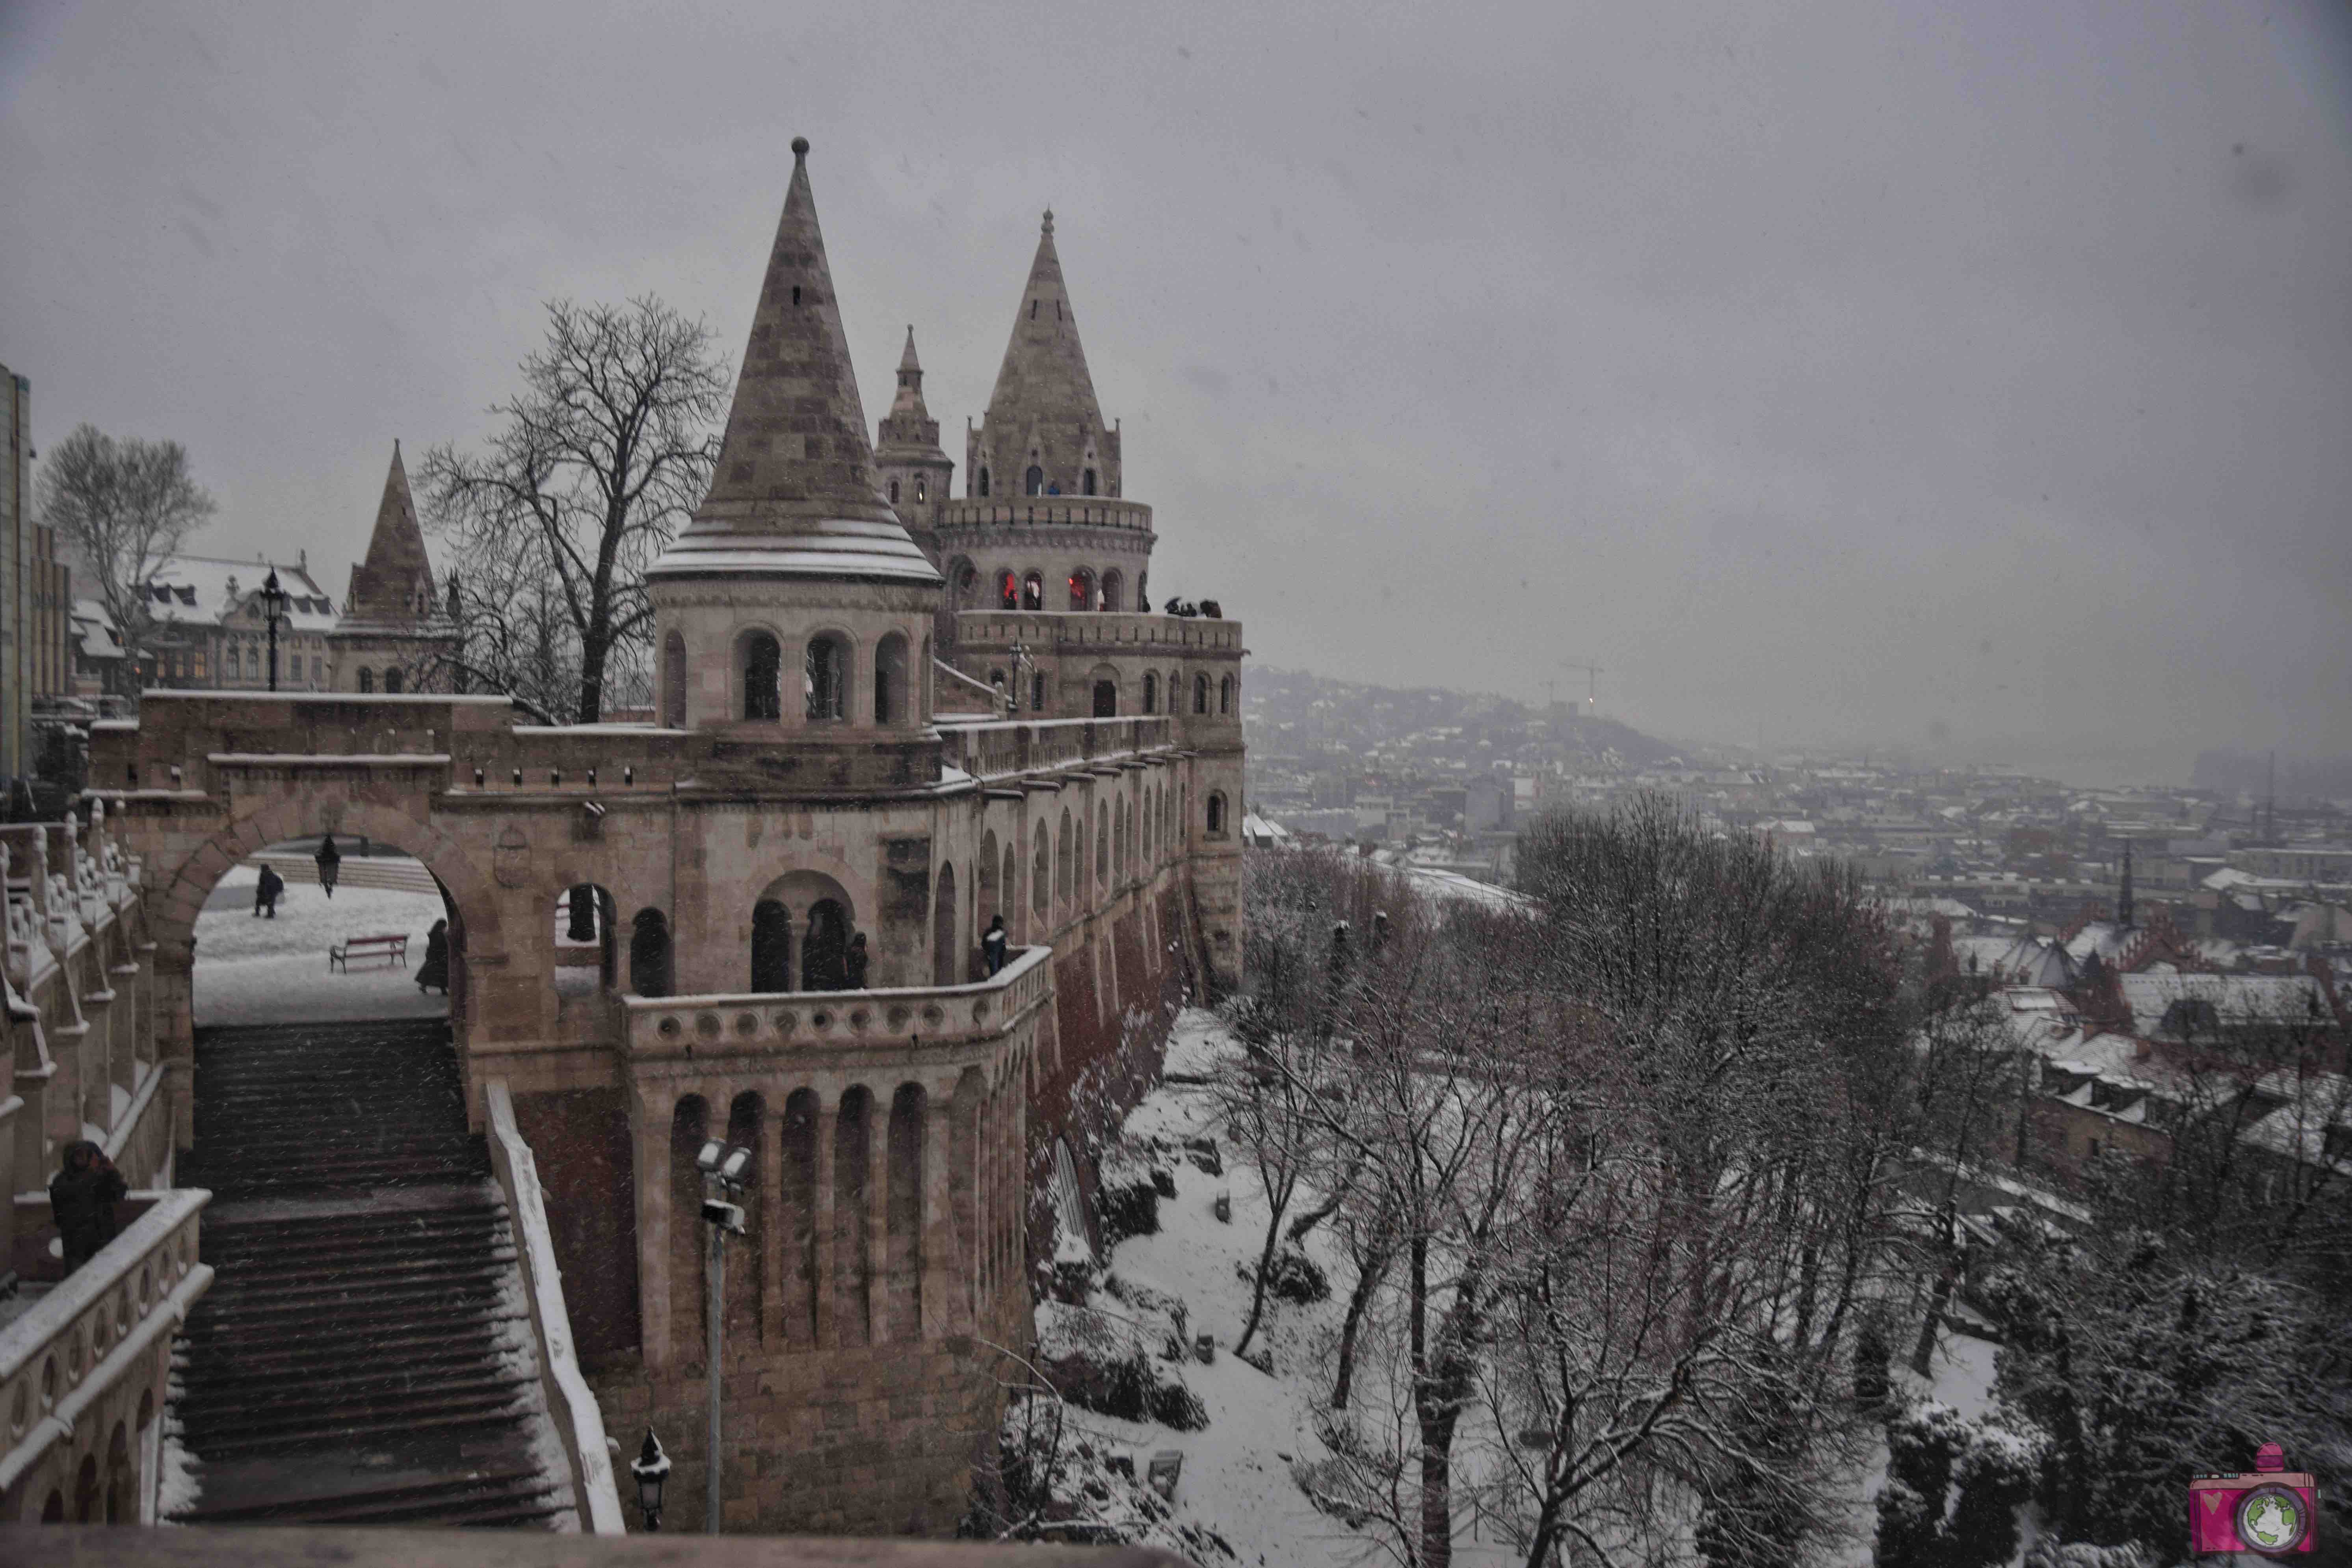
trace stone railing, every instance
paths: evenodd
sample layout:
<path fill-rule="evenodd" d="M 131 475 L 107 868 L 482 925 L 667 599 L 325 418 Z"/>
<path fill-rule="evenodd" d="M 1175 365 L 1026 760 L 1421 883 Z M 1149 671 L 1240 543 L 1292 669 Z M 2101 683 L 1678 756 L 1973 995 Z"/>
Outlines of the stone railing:
<path fill-rule="evenodd" d="M 1034 946 L 1014 953 L 995 977 L 964 985 L 841 992 L 740 994 L 655 998 L 626 996 L 628 1049 L 633 1056 L 690 1054 L 697 1050 L 840 1052 L 854 1054 L 888 1049 L 974 1045 L 994 1039 L 1051 994 L 1050 949 Z"/>
<path fill-rule="evenodd" d="M 488 1146 L 496 1179 L 505 1194 L 538 1357 L 542 1391 L 571 1468 L 575 1506 L 584 1532 L 616 1536 L 626 1531 L 602 1414 L 579 1368 L 534 1156 L 516 1126 L 508 1083 L 497 1079 L 487 1085 Z"/>
<path fill-rule="evenodd" d="M 947 501 L 940 511 L 938 528 L 942 536 L 956 531 L 989 528 L 1063 527 L 1074 526 L 1119 529 L 1149 535 L 1151 531 L 1151 509 L 1149 504 L 1105 497 L 1044 496 L 1010 498 L 971 498 Z"/>
<path fill-rule="evenodd" d="M 978 778 L 991 779 L 1169 749 L 1173 745 L 1172 722 L 1167 716 L 1137 716 L 1129 718 L 941 723 L 940 729 L 947 743 L 946 759 Z"/>
<path fill-rule="evenodd" d="M 177 1189 L 157 1193 L 133 1193 L 130 1202 L 147 1200 L 148 1207 L 88 1263 L 55 1286 L 0 1333 L 0 1431 L 7 1446 L 0 1463 L 0 1496 L 9 1496 L 60 1441 L 71 1439 L 77 1419 L 124 1377 L 158 1369 L 150 1351 L 171 1336 L 212 1281 L 213 1270 L 198 1260 L 198 1215 L 211 1195 L 202 1189 Z M 160 1408 L 164 1390 L 155 1389 Z"/>
<path fill-rule="evenodd" d="M 1149 653 L 1155 655 L 1238 654 L 1243 652 L 1243 625 L 1237 620 L 1102 611 L 1012 610 L 990 605 L 962 608 L 956 620 L 956 645 L 962 649 L 1002 649 L 1018 640 L 1033 648 L 1099 649 L 1108 655 Z"/>

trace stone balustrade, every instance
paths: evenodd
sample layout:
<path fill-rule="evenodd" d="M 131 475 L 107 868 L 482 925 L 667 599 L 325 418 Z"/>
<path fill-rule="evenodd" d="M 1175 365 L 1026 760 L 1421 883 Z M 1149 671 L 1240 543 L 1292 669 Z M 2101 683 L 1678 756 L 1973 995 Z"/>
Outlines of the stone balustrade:
<path fill-rule="evenodd" d="M 940 724 L 950 762 L 984 781 L 1164 751 L 1173 748 L 1172 722 L 1166 715 L 1120 718 Z"/>
<path fill-rule="evenodd" d="M 996 528 L 1005 529 L 1084 527 L 1118 529 L 1150 536 L 1152 510 L 1148 504 L 1112 498 L 1059 496 L 1055 497 L 973 498 L 948 500 L 941 509 L 937 528 L 944 543 L 958 531 Z"/>
<path fill-rule="evenodd" d="M 1018 951 L 994 977 L 964 985 L 841 992 L 747 994 L 653 998 L 625 995 L 627 1050 L 634 1058 L 789 1051 L 797 1056 L 863 1056 L 897 1049 L 952 1055 L 957 1048 L 993 1043 L 1051 995 L 1050 950 L 1039 947 Z"/>
<path fill-rule="evenodd" d="M 115 1239 L 79 1270 L 53 1286 L 0 1331 L 0 1427 L 7 1446 L 0 1459 L 0 1520 L 37 1520 L 72 1489 L 80 1458 L 97 1454 L 101 1467 L 136 1466 L 142 1445 L 115 1443 L 117 1431 L 135 1436 L 164 1408 L 172 1336 L 194 1301 L 210 1287 L 213 1270 L 199 1260 L 198 1215 L 211 1195 L 201 1188 L 132 1194 L 125 1206 L 146 1205 Z"/>
<path fill-rule="evenodd" d="M 607 1537 L 518 1531 L 282 1526 L 265 1529 L 186 1528 L 163 1534 L 129 1529 L 68 1531 L 0 1527 L 0 1561 L 53 1563 L 65 1568 L 297 1568 L 333 1563 L 347 1568 L 408 1568 L 425 1562 L 446 1568 L 1189 1568 L 1184 1560 L 1155 1548 L 914 1542 L 856 1538 L 666 1534 Z M 673 1480 L 670 1509 L 691 1508 Z"/>
<path fill-rule="evenodd" d="M 1239 655 L 1244 652 L 1240 621 L 1200 616 L 1172 616 L 1141 612 L 1013 610 L 982 606 L 964 608 L 957 616 L 957 645 L 969 650 L 1003 648 L 1018 640 L 1034 649 L 1097 649 L 1108 652 Z"/>

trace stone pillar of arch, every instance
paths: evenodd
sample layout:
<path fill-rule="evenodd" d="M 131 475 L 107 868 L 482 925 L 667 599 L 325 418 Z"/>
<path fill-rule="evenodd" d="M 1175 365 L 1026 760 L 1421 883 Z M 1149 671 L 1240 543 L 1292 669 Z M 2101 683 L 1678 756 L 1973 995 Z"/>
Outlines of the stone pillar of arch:
<path fill-rule="evenodd" d="M 790 1091 L 779 1098 L 772 1112 L 763 1115 L 755 1154 L 757 1184 L 764 1222 L 760 1241 L 760 1333 L 763 1343 L 779 1350 L 787 1343 L 783 1265 L 785 1233 L 792 1223 L 782 1183 L 782 1148 L 788 1124 Z"/>
<path fill-rule="evenodd" d="M 866 1276 L 867 1343 L 879 1346 L 888 1338 L 889 1306 L 888 1234 L 888 1158 L 891 1100 L 868 1085 L 866 1113 Z"/>
<path fill-rule="evenodd" d="M 636 1231 L 640 1288 L 640 1342 L 643 1359 L 649 1371 L 666 1368 L 672 1361 L 672 1298 L 670 1260 L 670 1122 L 675 1108 L 656 1108 L 647 1097 L 648 1085 L 633 1096 L 633 1141 L 635 1144 Z"/>
<path fill-rule="evenodd" d="M 919 1173 L 921 1258 L 919 1295 L 920 1330 L 923 1339 L 942 1338 L 955 1327 L 948 1282 L 954 1273 L 950 1266 L 954 1226 L 950 1207 L 949 1163 L 950 1095 L 936 1085 L 926 1085 Z"/>
<path fill-rule="evenodd" d="M 835 1292 L 835 1263 L 836 1131 L 842 1099 L 839 1089 L 821 1089 L 817 1092 L 814 1193 L 814 1269 L 811 1283 L 816 1344 L 829 1350 L 839 1343 Z"/>

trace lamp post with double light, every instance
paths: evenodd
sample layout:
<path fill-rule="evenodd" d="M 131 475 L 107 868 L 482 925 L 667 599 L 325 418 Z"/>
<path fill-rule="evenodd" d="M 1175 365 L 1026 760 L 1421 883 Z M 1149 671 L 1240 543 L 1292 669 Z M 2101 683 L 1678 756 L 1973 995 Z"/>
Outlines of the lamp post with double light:
<path fill-rule="evenodd" d="M 283 588 L 273 566 L 260 590 L 268 627 L 268 689 L 274 693 L 278 689 L 278 626 L 286 613 L 289 596 Z"/>
<path fill-rule="evenodd" d="M 721 1398 L 723 1357 L 725 1245 L 728 1235 L 745 1235 L 744 1212 L 738 1199 L 751 1181 L 753 1154 L 750 1149 L 712 1139 L 702 1143 L 696 1161 L 705 1183 L 700 1213 L 710 1232 L 708 1258 L 708 1430 L 707 1533 L 722 1532 L 721 1474 L 722 1436 Z"/>

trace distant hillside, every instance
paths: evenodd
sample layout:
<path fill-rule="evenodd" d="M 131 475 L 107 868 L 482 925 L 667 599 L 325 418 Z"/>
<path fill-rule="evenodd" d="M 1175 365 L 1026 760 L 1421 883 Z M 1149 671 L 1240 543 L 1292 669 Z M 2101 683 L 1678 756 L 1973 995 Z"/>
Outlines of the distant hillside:
<path fill-rule="evenodd" d="M 1460 729 L 1470 746 L 1486 738 L 1512 750 L 1527 742 L 1528 726 L 1547 720 L 1544 709 L 1494 693 L 1469 693 L 1445 689 L 1395 689 L 1254 664 L 1244 684 L 1245 717 L 1259 728 L 1252 744 L 1287 750 L 1343 742 L 1359 752 L 1437 729 Z M 1640 769 L 1676 762 L 1683 756 L 1678 748 L 1606 717 L 1580 718 L 1564 704 L 1558 735 L 1571 757 L 1594 766 Z"/>
<path fill-rule="evenodd" d="M 2281 803 L 2294 805 L 2320 800 L 2352 798 L 2352 757 L 2305 757 L 2281 755 L 2276 760 L 2276 790 Z M 2248 793 L 2261 799 L 2269 788 L 2270 760 L 2267 754 L 2223 750 L 2210 750 L 2199 753 L 2190 787 L 2225 794 Z"/>

